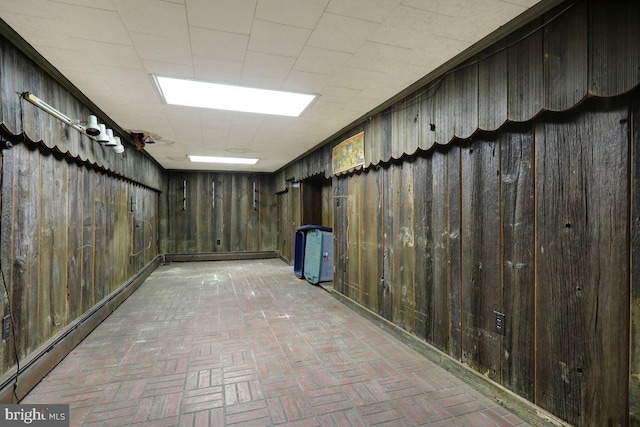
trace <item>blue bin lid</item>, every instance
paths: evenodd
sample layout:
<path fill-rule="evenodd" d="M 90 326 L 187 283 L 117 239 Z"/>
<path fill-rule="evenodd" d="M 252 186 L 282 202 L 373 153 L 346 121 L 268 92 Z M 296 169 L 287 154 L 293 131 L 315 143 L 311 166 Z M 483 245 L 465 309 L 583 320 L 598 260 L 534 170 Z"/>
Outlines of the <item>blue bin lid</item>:
<path fill-rule="evenodd" d="M 317 229 L 321 231 L 327 231 L 331 232 L 333 228 L 319 225 L 302 225 L 304 226 L 297 227 L 296 231 L 307 231 Z"/>

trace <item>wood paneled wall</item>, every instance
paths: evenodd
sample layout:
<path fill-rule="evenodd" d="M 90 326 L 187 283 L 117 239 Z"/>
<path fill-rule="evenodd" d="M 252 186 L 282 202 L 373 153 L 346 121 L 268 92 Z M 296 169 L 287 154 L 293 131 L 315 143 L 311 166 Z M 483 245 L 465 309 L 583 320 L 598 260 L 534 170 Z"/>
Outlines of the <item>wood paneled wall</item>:
<path fill-rule="evenodd" d="M 15 366 L 14 339 L 21 359 L 28 357 L 39 347 L 89 310 L 135 275 L 158 254 L 158 192 L 93 168 L 57 153 L 39 144 L 22 143 L 2 152 L 2 268 L 9 291 L 10 300 L 2 288 L 2 316 L 8 314 L 10 304 L 15 322 L 16 335 L 0 344 L 0 376 Z M 131 212 L 131 197 L 137 198 L 136 212 Z"/>
<path fill-rule="evenodd" d="M 549 116 L 523 128 L 466 142 L 335 180 L 335 288 L 345 295 L 563 419 L 577 425 L 625 425 L 627 418 L 629 287 L 629 169 L 628 110 L 625 102 L 614 107 L 595 107 L 558 119 Z M 506 337 L 495 332 L 494 310 L 507 315 Z"/>
<path fill-rule="evenodd" d="M 73 118 L 82 118 L 91 112 L 81 102 L 4 37 L 0 37 L 0 131 L 3 138 L 13 142 L 15 147 L 2 151 L 2 188 L 0 262 L 8 290 L 0 290 L 0 314 L 4 317 L 11 309 L 15 323 L 15 335 L 0 343 L 0 378 L 5 379 L 15 364 L 14 343 L 21 361 L 32 359 L 42 347 L 99 305 L 103 299 L 134 277 L 158 255 L 159 193 L 164 187 L 164 171 L 146 156 L 128 144 L 124 155 L 117 155 L 109 148 L 103 147 L 22 99 L 19 94 L 31 92 Z M 136 211 L 131 210 L 131 197 L 136 198 Z"/>
<path fill-rule="evenodd" d="M 168 189 L 165 196 L 167 207 L 167 231 L 162 250 L 166 253 L 200 253 L 242 251 L 276 251 L 277 230 L 276 225 L 276 197 L 273 177 L 265 174 L 243 174 L 196 172 L 169 172 Z"/>

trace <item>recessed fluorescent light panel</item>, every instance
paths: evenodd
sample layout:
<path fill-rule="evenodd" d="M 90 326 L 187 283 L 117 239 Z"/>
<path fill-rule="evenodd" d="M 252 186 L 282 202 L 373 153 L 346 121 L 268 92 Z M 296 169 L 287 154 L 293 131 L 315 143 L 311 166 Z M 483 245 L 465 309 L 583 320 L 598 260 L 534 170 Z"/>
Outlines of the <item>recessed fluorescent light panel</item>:
<path fill-rule="evenodd" d="M 236 164 L 248 164 L 253 165 L 257 163 L 260 159 L 246 158 L 222 157 L 201 156 L 195 155 L 188 155 L 191 162 L 215 163 Z"/>
<path fill-rule="evenodd" d="M 234 111 L 298 117 L 314 99 L 315 95 L 297 93 L 218 84 L 200 81 L 154 76 L 158 87 L 167 104 Z"/>

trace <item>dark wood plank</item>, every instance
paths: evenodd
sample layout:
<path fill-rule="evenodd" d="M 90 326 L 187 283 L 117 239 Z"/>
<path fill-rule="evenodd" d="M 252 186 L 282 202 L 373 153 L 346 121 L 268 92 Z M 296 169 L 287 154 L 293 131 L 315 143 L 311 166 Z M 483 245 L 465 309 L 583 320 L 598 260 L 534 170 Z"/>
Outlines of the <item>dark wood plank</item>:
<path fill-rule="evenodd" d="M 526 37 L 531 31 L 541 25 L 541 19 L 537 19 L 509 37 L 507 41 L 511 44 L 508 50 L 508 120 L 519 122 L 530 120 L 541 111 L 544 106 L 544 96 L 543 47 L 542 33 L 538 31 Z"/>
<path fill-rule="evenodd" d="M 608 111 L 585 112 L 562 122 L 539 123 L 536 129 L 536 249 L 536 403 L 574 425 L 626 425 L 628 414 L 628 329 L 629 319 L 629 261 L 627 247 L 628 220 L 629 210 L 627 105 Z"/>
<path fill-rule="evenodd" d="M 461 175 L 461 149 L 457 146 L 453 146 L 446 151 L 447 163 L 447 202 L 446 200 L 448 223 L 447 246 L 449 299 L 450 303 L 450 323 L 449 340 L 450 356 L 462 361 L 462 305 L 463 301 L 462 286 L 461 241 L 461 223 L 462 195 L 460 173 Z"/>
<path fill-rule="evenodd" d="M 431 328 L 431 343 L 445 352 L 450 352 L 451 304 L 451 284 L 448 277 L 449 259 L 447 255 L 447 249 L 449 241 L 448 207 L 446 202 L 448 197 L 447 154 L 441 150 L 434 150 L 430 158 L 431 170 L 425 183 L 427 187 L 427 209 L 425 213 L 429 226 L 427 230 L 427 262 L 431 267 L 427 266 L 426 283 L 429 289 Z"/>
<path fill-rule="evenodd" d="M 501 363 L 501 383 L 519 395 L 533 402 L 534 374 L 534 334 L 535 328 L 534 273 L 535 267 L 533 255 L 535 251 L 534 238 L 534 153 L 532 129 L 528 128 L 519 133 L 506 133 L 501 136 L 501 194 L 502 272 L 502 301 L 501 312 L 507 315 L 506 337 L 502 340 Z"/>
<path fill-rule="evenodd" d="M 85 249 L 83 246 L 83 201 L 85 168 L 74 163 L 68 164 L 68 190 L 67 207 L 68 215 L 67 238 L 67 264 L 66 268 L 67 276 L 67 312 L 65 317 L 68 323 L 79 317 L 83 313 L 82 311 L 83 253 Z"/>
<path fill-rule="evenodd" d="M 101 173 L 97 173 L 95 177 L 94 206 L 94 219 L 95 223 L 94 246 L 95 250 L 94 255 L 93 301 L 91 301 L 90 306 L 102 300 L 105 296 L 105 284 L 106 262 L 104 255 L 107 249 L 107 237 L 106 233 L 107 211 L 106 176 Z"/>
<path fill-rule="evenodd" d="M 587 70 L 588 57 L 587 52 L 588 35 L 587 26 L 587 1 L 582 1 L 575 4 L 568 10 L 555 19 L 558 14 L 563 11 L 566 5 L 562 5 L 557 9 L 550 12 L 546 15 L 546 19 L 554 19 L 544 30 L 544 72 L 545 108 L 557 111 L 565 110 L 571 108 L 586 96 L 588 87 Z"/>
<path fill-rule="evenodd" d="M 413 208 L 414 196 L 413 169 L 415 165 L 414 161 L 406 161 L 399 165 L 392 165 L 390 169 L 391 187 L 390 198 L 386 209 L 390 211 L 393 219 L 391 227 L 392 234 L 388 235 L 390 249 L 389 253 L 391 269 L 392 322 L 401 326 L 406 330 L 413 333 L 415 328 L 415 289 L 414 226 L 414 212 Z"/>
<path fill-rule="evenodd" d="M 431 231 L 433 225 L 430 220 L 432 216 L 432 195 L 433 187 L 432 183 L 433 177 L 431 171 L 431 158 L 418 157 L 415 161 L 413 170 L 414 196 L 413 204 L 414 214 L 414 224 L 413 229 L 414 241 L 413 245 L 414 249 L 415 283 L 415 334 L 419 337 L 433 343 L 433 320 L 430 315 L 433 311 L 433 304 L 432 295 L 434 291 L 433 272 L 434 267 L 433 260 L 432 236 Z"/>
<path fill-rule="evenodd" d="M 493 311 L 501 308 L 500 270 L 500 189 L 499 168 L 500 148 L 498 142 L 478 140 L 462 148 L 461 156 L 462 164 L 462 247 L 462 361 L 495 380 L 500 381 L 500 358 L 501 336 L 494 332 L 495 323 Z"/>
<path fill-rule="evenodd" d="M 502 126 L 507 120 L 507 116 L 508 98 L 507 94 L 508 86 L 508 65 L 507 58 L 506 41 L 504 40 L 497 43 L 480 54 L 480 61 L 478 65 L 478 127 L 483 130 L 491 131 L 496 130 Z"/>
<path fill-rule="evenodd" d="M 612 96 L 626 92 L 637 86 L 640 79 L 640 53 L 637 48 L 640 43 L 640 28 L 637 23 L 640 15 L 640 3 L 636 1 L 617 0 L 613 1 L 603 0 L 589 0 L 588 5 L 589 10 L 588 37 L 588 61 L 589 93 L 600 96 Z"/>
<path fill-rule="evenodd" d="M 3 316 L 7 314 L 10 303 L 16 320 L 17 316 L 16 313 L 19 309 L 20 299 L 16 298 L 18 291 L 13 288 L 14 265 L 19 265 L 19 263 L 14 263 L 14 243 L 13 238 L 14 210 L 14 177 L 15 161 L 19 150 L 15 148 L 10 150 L 4 150 L 0 157 L 1 197 L 2 202 L 1 206 L 2 210 L 0 224 L 2 238 L 0 242 L 0 266 L 2 270 L 3 278 L 3 287 L 5 283 L 9 289 L 10 294 L 2 298 L 2 302 L 4 306 Z M 0 370 L 6 372 L 16 364 L 15 356 L 12 352 L 8 351 L 1 352 Z M 13 348 L 15 336 L 11 336 L 4 344 L 9 348 Z M 0 77 L 2 74 L 2 70 L 0 70 Z"/>
<path fill-rule="evenodd" d="M 260 176 L 249 176 L 248 185 L 248 190 L 250 194 L 249 201 L 246 210 L 247 210 L 246 231 L 246 244 L 243 250 L 256 251 L 260 250 L 259 216 L 259 205 L 261 201 L 261 190 L 262 186 Z"/>
<path fill-rule="evenodd" d="M 454 106 L 454 135 L 459 138 L 466 139 L 470 137 L 479 127 L 478 123 L 479 111 L 478 112 L 479 102 L 478 95 L 479 85 L 478 64 L 470 63 L 453 73 L 454 87 L 453 91 L 455 97 L 447 101 Z M 477 60 L 474 56 L 473 61 Z"/>
<path fill-rule="evenodd" d="M 631 170 L 631 243 L 631 320 L 630 365 L 629 378 L 630 382 L 629 391 L 629 409 L 631 425 L 640 425 L 640 97 L 637 93 L 632 101 L 631 110 L 632 115 L 631 122 L 631 145 L 630 150 L 631 160 L 630 164 Z"/>
<path fill-rule="evenodd" d="M 393 228 L 394 224 L 393 209 L 390 207 L 392 202 L 394 189 L 393 186 L 395 181 L 391 168 L 380 168 L 382 183 L 383 211 L 383 224 L 382 228 L 383 232 L 382 246 L 383 254 L 383 271 L 381 283 L 381 289 L 379 291 L 379 299 L 381 302 L 382 316 L 391 322 L 394 308 L 393 293 L 392 289 L 393 285 L 393 266 L 392 262 L 393 254 Z"/>
<path fill-rule="evenodd" d="M 95 266 L 95 257 L 97 256 L 95 235 L 96 231 L 95 212 L 95 194 L 96 190 L 95 183 L 97 175 L 93 170 L 86 170 L 83 174 L 83 186 L 84 190 L 82 204 L 82 211 L 83 215 L 82 224 L 82 245 L 83 249 L 82 256 L 82 265 L 81 306 L 81 312 L 85 312 L 92 307 L 95 300 L 94 294 Z"/>
<path fill-rule="evenodd" d="M 332 181 L 334 214 L 332 227 L 334 235 L 333 243 L 334 277 L 334 289 L 346 296 L 346 291 L 347 261 L 346 257 L 347 249 L 347 239 L 345 238 L 347 231 L 347 220 L 346 216 L 348 200 L 348 179 L 344 177 L 333 176 Z"/>
<path fill-rule="evenodd" d="M 14 214 L 12 275 L 13 311 L 16 333 L 19 338 L 17 341 L 20 357 L 26 356 L 38 346 L 40 342 L 39 321 L 40 317 L 38 287 L 38 237 L 37 233 L 40 214 L 40 179 L 39 152 L 20 143 L 12 149 L 15 161 L 13 183 L 14 181 L 14 202 L 18 196 L 21 202 L 13 204 Z"/>
<path fill-rule="evenodd" d="M 361 281 L 363 270 L 361 257 L 363 250 L 361 239 L 366 232 L 360 230 L 365 227 L 360 215 L 365 214 L 365 205 L 363 204 L 364 190 L 363 185 L 364 179 L 362 174 L 358 173 L 350 176 L 349 181 L 347 204 L 346 222 L 346 232 L 345 236 L 347 240 L 346 255 L 346 260 L 347 264 L 346 269 L 347 273 L 346 278 L 346 295 L 361 305 L 365 305 L 364 296 L 366 284 Z"/>
<path fill-rule="evenodd" d="M 443 76 L 443 77 L 435 83 L 434 91 L 435 115 L 434 131 L 436 143 L 440 145 L 447 145 L 453 140 L 455 133 L 455 114 L 456 108 L 455 103 L 449 101 L 453 99 L 457 99 L 456 83 L 456 79 L 453 73 Z"/>

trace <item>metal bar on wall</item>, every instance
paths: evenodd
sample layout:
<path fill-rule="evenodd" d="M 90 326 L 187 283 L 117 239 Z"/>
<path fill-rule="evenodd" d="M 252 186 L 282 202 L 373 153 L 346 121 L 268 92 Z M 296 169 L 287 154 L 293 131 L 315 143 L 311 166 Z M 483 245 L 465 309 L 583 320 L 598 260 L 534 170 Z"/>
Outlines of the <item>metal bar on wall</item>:
<path fill-rule="evenodd" d="M 185 180 L 183 180 L 183 200 L 182 198 L 183 204 L 182 209 L 183 211 L 186 210 L 187 192 L 187 181 Z"/>

